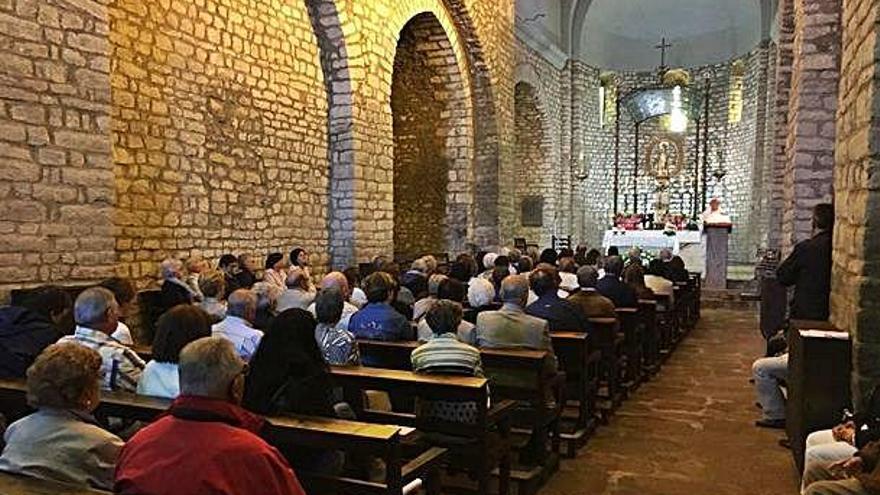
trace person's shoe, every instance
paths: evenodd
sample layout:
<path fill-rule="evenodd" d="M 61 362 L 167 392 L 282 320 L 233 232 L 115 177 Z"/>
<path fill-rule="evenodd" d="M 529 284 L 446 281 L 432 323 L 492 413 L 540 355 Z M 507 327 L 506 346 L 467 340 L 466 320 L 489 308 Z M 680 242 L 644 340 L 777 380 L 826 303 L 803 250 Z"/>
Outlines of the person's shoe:
<path fill-rule="evenodd" d="M 786 449 L 791 450 L 791 444 L 790 439 L 786 437 L 787 438 L 783 438 L 779 439 L 778 444 L 782 447 Z"/>
<path fill-rule="evenodd" d="M 764 428 L 777 429 L 785 429 L 786 425 L 785 419 L 760 419 L 755 422 L 755 426 Z"/>

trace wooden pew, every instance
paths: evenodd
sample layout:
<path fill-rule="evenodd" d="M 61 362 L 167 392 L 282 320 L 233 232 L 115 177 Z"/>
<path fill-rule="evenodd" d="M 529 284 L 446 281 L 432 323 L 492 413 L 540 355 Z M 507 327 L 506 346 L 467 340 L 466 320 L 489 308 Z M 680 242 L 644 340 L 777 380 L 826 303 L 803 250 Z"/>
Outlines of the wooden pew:
<path fill-rule="evenodd" d="M 553 332 L 551 336 L 560 369 L 565 372 L 566 377 L 565 400 L 567 404 L 573 406 L 577 412 L 571 427 L 563 420 L 561 438 L 566 445 L 566 456 L 574 457 L 578 449 L 584 445 L 588 437 L 596 429 L 597 399 L 599 384 L 599 365 L 601 358 L 601 352 L 588 335 L 581 332 Z"/>
<path fill-rule="evenodd" d="M 668 295 L 655 295 L 657 306 L 655 307 L 656 320 L 656 325 L 659 335 L 660 342 L 659 345 L 659 351 L 661 360 L 665 360 L 669 357 L 674 346 L 675 334 L 674 314 L 672 300 Z"/>
<path fill-rule="evenodd" d="M 604 386 L 606 392 L 597 394 L 600 401 L 598 405 L 600 410 L 603 422 L 607 423 L 610 416 L 622 402 L 623 395 L 621 383 L 624 360 L 623 347 L 624 339 L 619 335 L 617 318 L 590 318 L 589 321 L 592 327 L 593 340 L 600 353 L 599 371 L 600 381 Z"/>
<path fill-rule="evenodd" d="M 624 336 L 624 345 L 623 345 L 625 360 L 625 364 L 623 376 L 623 388 L 626 393 L 632 392 L 640 383 L 642 376 L 642 335 L 640 321 L 640 317 L 638 308 L 616 308 L 617 317 L 620 324 L 620 330 Z"/>
<path fill-rule="evenodd" d="M 402 457 L 401 448 L 404 438 L 412 430 L 390 425 L 381 425 L 337 419 L 290 415 L 267 418 L 267 427 L 263 434 L 266 439 L 275 445 L 291 445 L 330 450 L 352 451 L 377 456 L 386 462 L 386 479 L 384 484 L 345 477 L 337 477 L 297 470 L 297 475 L 307 488 L 321 493 L 342 491 L 346 493 L 399 495 L 404 492 L 404 487 L 421 478 L 431 494 L 439 494 L 437 472 L 447 450 L 440 448 L 429 448 L 408 462 Z M 171 400 L 161 398 L 135 395 L 127 392 L 103 391 L 96 416 L 103 417 L 115 417 L 150 422 L 167 410 Z M 25 399 L 26 388 L 24 382 L 19 380 L 0 380 L 0 412 L 18 408 Z"/>
<path fill-rule="evenodd" d="M 0 472 L 0 494 L 7 495 L 110 495 L 111 492 L 93 489 L 51 481 L 44 480 L 2 472 Z"/>
<path fill-rule="evenodd" d="M 493 466 L 493 457 L 498 459 L 499 479 L 499 494 L 506 495 L 509 491 L 510 472 L 509 425 L 510 414 L 515 404 L 511 401 L 495 401 L 489 408 L 489 395 L 488 380 L 484 378 L 461 376 L 418 374 L 408 371 L 357 366 L 331 366 L 334 381 L 344 389 L 346 397 L 359 418 L 372 422 L 392 422 L 415 427 L 424 432 L 469 440 L 464 444 L 450 443 L 449 448 L 453 451 L 448 460 L 475 472 L 478 482 L 478 493 L 488 493 Z M 366 390 L 397 391 L 422 400 L 437 400 L 455 402 L 473 402 L 476 406 L 476 417 L 473 423 L 441 421 L 409 413 L 376 411 L 367 408 L 363 397 Z M 501 440 L 494 446 L 491 438 L 492 432 L 496 432 Z"/>
<path fill-rule="evenodd" d="M 658 304 L 656 300 L 639 300 L 639 307 L 640 323 L 642 331 L 643 375 L 647 377 L 654 374 L 659 371 L 660 363 L 660 335 L 657 323 L 657 306 Z"/>

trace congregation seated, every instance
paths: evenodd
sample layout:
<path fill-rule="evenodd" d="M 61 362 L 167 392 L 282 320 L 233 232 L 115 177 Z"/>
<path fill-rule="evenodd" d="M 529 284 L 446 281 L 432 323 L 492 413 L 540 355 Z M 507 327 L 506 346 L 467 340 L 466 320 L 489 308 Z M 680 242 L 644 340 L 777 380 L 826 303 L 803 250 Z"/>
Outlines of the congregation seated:
<path fill-rule="evenodd" d="M 427 291 L 427 295 L 421 299 L 417 300 L 413 306 L 413 321 L 420 321 L 430 307 L 439 300 L 438 295 L 439 288 L 441 283 L 448 278 L 446 275 L 438 274 L 433 274 L 428 278 Z"/>
<path fill-rule="evenodd" d="M 227 315 L 222 321 L 213 325 L 212 330 L 212 336 L 221 337 L 229 341 L 240 357 L 248 362 L 256 350 L 264 333 L 253 326 L 257 313 L 257 296 L 252 290 L 240 289 L 232 293 L 228 299 Z"/>
<path fill-rule="evenodd" d="M 372 274 L 364 280 L 364 289 L 368 302 L 364 307 L 352 316 L 350 320 L 349 329 L 357 338 L 390 341 L 411 340 L 412 332 L 408 319 L 399 312 L 391 305 L 396 295 L 396 282 L 391 275 L 383 271 L 379 271 Z"/>
<path fill-rule="evenodd" d="M 112 292 L 101 287 L 94 287 L 85 290 L 77 298 L 74 305 L 74 318 L 77 326 L 73 335 L 61 337 L 59 343 L 76 343 L 97 351 L 102 359 L 103 388 L 113 390 L 117 389 L 135 392 L 145 364 L 133 350 L 117 341 L 110 336 L 117 329 L 118 317 L 118 306 Z"/>
<path fill-rule="evenodd" d="M 314 301 L 316 295 L 316 291 L 311 282 L 308 271 L 298 268 L 291 268 L 286 279 L 286 288 L 279 296 L 276 302 L 276 311 L 280 313 L 288 309 L 299 309 L 306 310 Z"/>
<path fill-rule="evenodd" d="M 458 329 L 462 319 L 462 310 L 460 305 L 448 300 L 440 300 L 429 309 L 425 317 L 425 321 L 434 336 L 411 352 L 412 370 L 417 373 L 448 374 L 470 376 L 483 376 L 480 353 L 478 349 L 459 340 Z M 433 401 L 419 400 L 419 415 L 454 421 L 461 417 L 461 409 L 466 410 L 471 406 L 465 403 L 445 403 L 441 401 Z"/>
<path fill-rule="evenodd" d="M 843 424 L 838 425 L 831 429 L 816 431 L 807 436 L 804 465 L 801 487 L 802 494 L 814 483 L 834 479 L 837 473 L 834 472 L 839 466 L 852 458 L 859 450 L 856 446 L 856 434 L 857 428 L 854 422 L 850 421 Z"/>
<path fill-rule="evenodd" d="M 336 400 L 328 366 L 315 340 L 316 323 L 311 314 L 303 310 L 293 308 L 280 313 L 272 322 L 249 364 L 242 405 L 247 410 L 264 415 L 298 414 L 325 417 L 338 417 L 337 410 L 349 419 L 353 419 L 353 414 L 346 405 Z M 295 468 L 316 472 L 335 472 L 341 468 L 340 460 L 335 452 L 323 452 L 312 449 L 284 449 L 285 455 Z"/>
<path fill-rule="evenodd" d="M 579 268 L 577 273 L 580 290 L 568 297 L 568 301 L 577 306 L 586 318 L 616 318 L 615 306 L 613 302 L 598 292 L 596 286 L 598 279 L 598 272 L 593 266 L 587 265 Z"/>
<path fill-rule="evenodd" d="M 110 336 L 124 345 L 132 345 L 134 342 L 130 329 L 123 319 L 129 314 L 132 303 L 135 300 L 136 292 L 134 287 L 130 280 L 119 277 L 113 277 L 103 281 L 98 285 L 113 293 L 115 299 L 118 307 L 118 321 L 116 330 Z"/>
<path fill-rule="evenodd" d="M 218 269 L 224 274 L 225 288 L 229 294 L 241 287 L 237 276 L 239 273 L 239 265 L 238 260 L 233 254 L 225 254 L 220 257 L 218 264 Z"/>
<path fill-rule="evenodd" d="M 337 287 L 324 287 L 317 297 L 313 309 L 317 322 L 314 334 L 314 338 L 326 362 L 335 365 L 356 365 L 360 363 L 359 350 L 354 336 L 348 329 L 351 314 L 345 317 L 345 307 L 347 303 L 342 292 Z"/>
<path fill-rule="evenodd" d="M 551 248 L 547 248 L 542 251 L 538 260 L 538 264 L 544 263 L 552 266 L 556 266 L 559 256 L 555 250 Z"/>
<path fill-rule="evenodd" d="M 596 288 L 598 292 L 609 299 L 614 303 L 616 308 L 633 307 L 637 307 L 638 301 L 636 292 L 626 284 L 620 280 L 623 268 L 623 260 L 618 256 L 611 256 L 605 259 L 604 265 L 605 275 L 597 281 Z"/>
<path fill-rule="evenodd" d="M 598 270 L 599 264 L 600 264 L 601 252 L 594 248 L 589 250 L 586 254 L 585 259 L 585 263 L 580 266 L 592 266 Z"/>
<path fill-rule="evenodd" d="M 563 331 L 586 332 L 588 325 L 583 315 L 573 303 L 559 297 L 558 293 L 560 278 L 556 269 L 548 265 L 539 265 L 538 269 L 534 270 L 529 276 L 530 287 L 538 297 L 536 301 L 528 305 L 525 310 L 526 314 L 548 321 L 550 331 Z"/>
<path fill-rule="evenodd" d="M 664 263 L 661 259 L 655 258 L 650 261 L 644 278 L 646 286 L 654 292 L 655 296 L 669 296 L 671 304 L 674 301 L 674 286 L 673 282 L 665 277 L 665 268 Z"/>
<path fill-rule="evenodd" d="M 652 290 L 646 286 L 644 271 L 640 258 L 638 262 L 633 262 L 624 269 L 623 276 L 623 280 L 625 284 L 635 291 L 638 300 L 655 300 L 656 296 Z"/>
<path fill-rule="evenodd" d="M 450 266 L 449 276 L 463 283 L 469 283 L 472 278 L 477 274 L 477 263 L 473 256 L 467 253 L 462 253 L 457 256 L 455 260 Z"/>
<path fill-rule="evenodd" d="M 803 495 L 875 495 L 880 489 L 880 441 L 874 441 L 866 445 L 847 458 L 831 464 L 825 469 L 827 479 L 814 481 L 804 488 L 802 492 Z"/>
<path fill-rule="evenodd" d="M 493 311 L 497 309 L 494 303 L 496 292 L 494 286 L 488 280 L 481 278 L 473 278 L 468 285 L 467 298 L 469 307 L 464 313 L 464 321 L 475 324 L 479 314 L 485 311 Z"/>
<path fill-rule="evenodd" d="M 192 289 L 182 280 L 183 276 L 183 264 L 180 260 L 169 258 L 162 262 L 160 267 L 162 279 L 160 294 L 160 314 L 179 304 L 192 304 L 195 300 L 195 295 Z"/>
<path fill-rule="evenodd" d="M 476 331 L 476 343 L 479 348 L 522 348 L 548 351 L 552 354 L 553 350 L 548 321 L 529 315 L 524 311 L 529 291 L 529 282 L 525 275 L 509 275 L 502 283 L 500 292 L 503 303 L 502 309 L 495 311 L 484 311 L 477 316 Z"/>
<path fill-rule="evenodd" d="M 445 277 L 439 285 L 437 293 L 437 298 L 429 308 L 442 301 L 450 302 L 456 305 L 463 311 L 462 305 L 465 295 L 465 285 L 456 279 Z M 456 335 L 460 341 L 471 345 L 475 345 L 475 325 L 461 318 L 456 328 Z M 417 339 L 421 342 L 425 342 L 430 340 L 434 337 L 434 333 L 425 318 L 422 318 L 417 325 Z"/>
<path fill-rule="evenodd" d="M 137 386 L 137 394 L 174 399 L 180 394 L 178 373 L 180 352 L 187 344 L 201 338 L 211 336 L 211 324 L 209 315 L 197 306 L 191 305 L 178 305 L 162 315 L 158 321 L 152 347 L 152 358 L 146 365 Z"/>
<path fill-rule="evenodd" d="M 7 306 L 0 308 L 0 378 L 24 378 L 26 371 L 43 349 L 55 342 L 65 334 L 73 330 L 72 311 L 73 303 L 70 295 L 59 286 L 44 286 L 35 290 L 23 301 L 22 306 Z"/>
<path fill-rule="evenodd" d="M 71 484 L 109 490 L 113 485 L 114 468 L 124 441 L 100 427 L 92 415 L 100 400 L 102 358 L 94 349 L 72 343 L 61 343 L 48 346 L 27 370 L 27 401 L 36 411 L 10 425 L 5 434 L 5 447 L 0 458 L 0 471 Z"/>
<path fill-rule="evenodd" d="M 181 395 L 174 401 L 166 414 L 137 432 L 124 446 L 117 464 L 114 492 L 124 495 L 166 495 L 210 493 L 269 495 L 305 495 L 295 473 L 281 454 L 258 436 L 265 423 L 264 419 L 240 407 L 247 367 L 228 340 L 208 336 L 188 344 L 180 353 L 179 374 Z"/>
<path fill-rule="evenodd" d="M 337 324 L 340 328 L 347 329 L 352 315 L 360 309 L 349 301 L 352 294 L 351 287 L 349 280 L 342 272 L 330 272 L 322 278 L 320 285 L 321 291 L 333 289 L 339 292 L 343 299 L 343 306 L 341 315 Z M 316 311 L 317 299 L 307 309 L 313 316 L 317 316 Z"/>
<path fill-rule="evenodd" d="M 225 300 L 225 278 L 222 272 L 212 270 L 202 274 L 199 281 L 201 291 L 203 295 L 203 300 L 199 303 L 199 307 L 207 313 L 213 324 L 223 320 L 226 316 L 227 304 Z"/>

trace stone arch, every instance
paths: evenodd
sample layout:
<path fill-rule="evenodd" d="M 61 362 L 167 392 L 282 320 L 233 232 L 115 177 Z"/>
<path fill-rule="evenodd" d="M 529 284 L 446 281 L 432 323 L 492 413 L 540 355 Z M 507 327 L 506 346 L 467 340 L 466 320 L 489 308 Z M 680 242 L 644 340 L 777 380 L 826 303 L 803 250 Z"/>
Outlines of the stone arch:
<path fill-rule="evenodd" d="M 406 259 L 422 254 L 462 250 L 468 237 L 472 205 L 472 129 L 473 119 L 467 73 L 459 64 L 461 52 L 456 53 L 454 41 L 437 16 L 430 12 L 422 12 L 411 18 L 401 29 L 393 64 L 391 95 L 394 147 L 393 185 L 394 205 L 394 244 L 396 257 Z"/>
<path fill-rule="evenodd" d="M 328 208 L 327 223 L 329 234 L 330 261 L 332 266 L 345 267 L 356 258 L 356 246 L 355 175 L 354 94 L 345 36 L 336 0 L 305 0 L 313 30 L 318 41 L 321 65 L 328 104 L 327 120 L 328 138 L 327 154 L 329 166 L 330 185 L 328 193 Z"/>
<path fill-rule="evenodd" d="M 555 202 L 550 200 L 554 195 L 551 189 L 553 173 L 552 164 L 548 159 L 552 145 L 550 141 L 544 109 L 535 85 L 526 81 L 517 81 L 514 91 L 514 127 L 515 143 L 514 152 L 516 165 L 515 180 L 516 236 L 526 237 L 528 241 L 543 245 L 549 244 L 553 226 L 548 224 L 554 219 Z M 524 226 L 523 202 L 531 198 L 539 198 L 542 206 L 541 226 Z"/>

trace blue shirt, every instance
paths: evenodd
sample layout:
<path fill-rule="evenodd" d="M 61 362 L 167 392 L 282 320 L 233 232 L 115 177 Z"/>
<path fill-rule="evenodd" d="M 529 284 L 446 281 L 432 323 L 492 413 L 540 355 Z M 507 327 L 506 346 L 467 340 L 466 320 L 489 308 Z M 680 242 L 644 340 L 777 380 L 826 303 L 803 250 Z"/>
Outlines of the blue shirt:
<path fill-rule="evenodd" d="M 350 317 L 349 330 L 356 338 L 386 341 L 412 340 L 412 332 L 410 322 L 389 304 L 385 303 L 370 303 Z"/>

